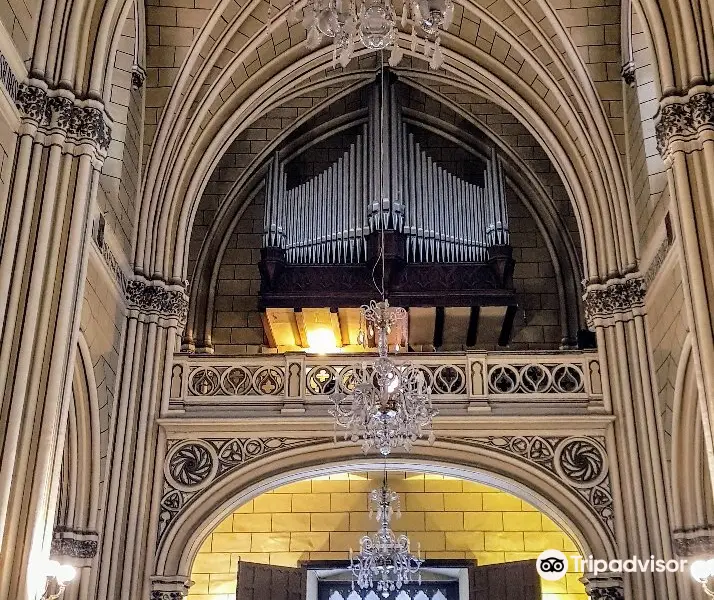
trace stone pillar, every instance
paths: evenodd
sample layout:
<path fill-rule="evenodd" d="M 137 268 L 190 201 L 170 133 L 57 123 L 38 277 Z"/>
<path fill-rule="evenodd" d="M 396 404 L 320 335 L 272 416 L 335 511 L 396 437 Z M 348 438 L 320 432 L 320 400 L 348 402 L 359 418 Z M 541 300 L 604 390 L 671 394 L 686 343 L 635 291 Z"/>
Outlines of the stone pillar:
<path fill-rule="evenodd" d="M 126 296 L 128 308 L 124 348 L 121 359 L 122 369 L 109 443 L 110 447 L 107 502 L 104 510 L 106 515 L 98 564 L 96 598 L 103 600 L 149 598 L 178 598 L 175 591 L 149 587 L 154 568 L 164 457 L 166 443 L 155 421 L 167 412 L 171 385 L 171 365 L 179 331 L 185 325 L 189 301 L 183 286 L 167 284 L 161 281 L 138 278 L 127 282 Z"/>
<path fill-rule="evenodd" d="M 671 96 L 662 100 L 656 128 L 658 149 L 668 167 L 672 219 L 678 244 L 681 248 L 681 267 L 687 316 L 693 343 L 693 357 L 702 410 L 710 473 L 714 482 L 714 368 L 714 277 L 714 247 L 711 242 L 714 235 L 714 105 L 714 87 L 695 86 L 682 96 Z"/>
<path fill-rule="evenodd" d="M 613 498 L 616 514 L 616 528 L 619 558 L 641 557 L 672 558 L 664 467 L 661 452 L 662 431 L 656 404 L 656 392 L 644 314 L 645 288 L 643 279 L 636 273 L 620 278 L 612 279 L 603 284 L 588 285 L 584 299 L 586 318 L 590 327 L 595 329 L 599 348 L 606 406 L 611 406 L 615 417 L 614 434 L 609 443 L 613 446 L 608 454 L 618 459 L 611 467 L 616 473 L 621 494 Z M 674 575 L 661 573 L 631 573 L 625 578 L 623 586 L 627 598 L 640 599 L 651 598 L 675 600 L 679 597 Z"/>
<path fill-rule="evenodd" d="M 86 244 L 90 208 L 110 139 L 109 119 L 100 101 L 78 99 L 67 89 L 51 89 L 43 80 L 31 79 L 19 89 L 17 105 L 22 116 L 13 168 L 13 181 L 6 209 L 0 251 L 0 445 L 3 449 L 0 476 L 0 597 L 24 600 L 35 597 L 34 584 L 42 579 L 41 566 L 50 554 L 59 469 L 68 409 L 87 258 Z"/>
<path fill-rule="evenodd" d="M 614 573 L 601 573 L 594 575 L 586 573 L 580 581 L 585 585 L 585 588 L 591 600 L 624 600 L 625 598 L 622 575 Z"/>

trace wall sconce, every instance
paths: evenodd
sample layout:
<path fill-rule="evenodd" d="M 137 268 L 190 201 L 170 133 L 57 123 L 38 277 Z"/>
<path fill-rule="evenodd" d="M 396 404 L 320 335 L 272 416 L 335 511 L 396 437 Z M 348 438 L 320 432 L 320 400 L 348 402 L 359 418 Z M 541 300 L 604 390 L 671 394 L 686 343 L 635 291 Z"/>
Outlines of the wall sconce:
<path fill-rule="evenodd" d="M 76 569 L 70 565 L 66 564 L 62 565 L 56 561 L 52 560 L 47 562 L 46 573 L 47 580 L 44 592 L 40 600 L 56 600 L 61 597 L 67 584 L 75 578 L 76 574 Z"/>
<path fill-rule="evenodd" d="M 701 584 L 704 591 L 709 597 L 714 598 L 714 559 L 698 559 L 691 563 L 690 568 L 690 573 L 694 579 Z"/>

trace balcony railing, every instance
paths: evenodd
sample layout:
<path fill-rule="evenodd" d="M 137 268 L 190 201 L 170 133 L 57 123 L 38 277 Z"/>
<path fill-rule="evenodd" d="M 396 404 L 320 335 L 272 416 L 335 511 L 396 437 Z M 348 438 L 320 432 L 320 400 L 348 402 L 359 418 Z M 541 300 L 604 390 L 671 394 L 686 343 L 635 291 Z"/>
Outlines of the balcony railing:
<path fill-rule="evenodd" d="M 432 401 L 442 415 L 487 412 L 513 412 L 519 410 L 550 412 L 599 410 L 603 405 L 601 374 L 597 353 L 593 351 L 564 351 L 560 352 L 474 352 L 431 354 L 410 353 L 392 356 L 397 363 L 408 363 L 422 371 L 432 391 Z M 281 414 L 326 414 L 325 407 L 331 404 L 328 396 L 335 391 L 349 391 L 354 384 L 355 375 L 368 368 L 373 355 L 314 355 L 297 353 L 279 355 L 224 357 L 175 354 L 172 374 L 170 412 L 240 416 L 261 416 Z"/>

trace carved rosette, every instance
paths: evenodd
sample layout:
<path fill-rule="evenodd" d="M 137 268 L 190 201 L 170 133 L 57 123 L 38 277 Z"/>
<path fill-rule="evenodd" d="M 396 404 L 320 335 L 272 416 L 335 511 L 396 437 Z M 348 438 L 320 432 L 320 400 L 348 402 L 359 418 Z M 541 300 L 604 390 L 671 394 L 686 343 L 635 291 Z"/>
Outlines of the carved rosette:
<path fill-rule="evenodd" d="M 586 574 L 580 581 L 584 583 L 586 591 L 591 600 L 624 600 L 624 590 L 621 575 L 613 573 L 600 573 L 597 575 L 592 575 Z"/>
<path fill-rule="evenodd" d="M 185 286 L 175 285 L 168 285 L 160 281 L 148 281 L 140 279 L 134 279 L 126 282 L 126 287 L 125 291 L 128 311 L 130 315 L 145 320 L 157 320 L 161 326 L 175 326 L 182 329 L 187 320 L 189 299 L 185 290 Z"/>
<path fill-rule="evenodd" d="M 688 559 L 702 557 L 711 558 L 714 554 L 714 525 L 707 524 L 694 527 L 674 530 L 672 536 L 673 551 L 678 558 Z"/>
<path fill-rule="evenodd" d="M 678 151 L 689 151 L 699 148 L 704 137 L 714 137 L 714 90 L 705 86 L 694 86 L 687 95 L 666 98 L 662 101 L 656 125 L 657 148 L 662 157 L 666 159 L 671 153 Z"/>
<path fill-rule="evenodd" d="M 49 136 L 62 135 L 67 143 L 91 147 L 96 158 L 102 160 L 106 155 L 111 139 L 110 119 L 107 115 L 101 102 L 94 100 L 78 100 L 72 93 L 65 90 L 49 90 L 44 83 L 37 80 L 30 80 L 29 83 L 20 84 L 17 94 L 16 104 L 22 116 L 25 125 L 36 129 L 39 133 Z"/>
<path fill-rule="evenodd" d="M 565 486 L 581 497 L 604 526 L 614 535 L 614 514 L 607 456 L 603 440 L 584 436 L 557 437 L 545 436 L 508 436 L 500 437 L 490 436 L 485 438 L 466 438 L 453 440 L 461 443 L 465 443 L 515 456 L 551 474 Z"/>
<path fill-rule="evenodd" d="M 589 285 L 583 297 L 586 321 L 590 327 L 595 327 L 605 325 L 617 320 L 629 320 L 632 316 L 644 313 L 646 286 L 643 278 L 639 276 L 632 276 L 619 279 L 613 279 L 604 284 L 593 284 Z"/>

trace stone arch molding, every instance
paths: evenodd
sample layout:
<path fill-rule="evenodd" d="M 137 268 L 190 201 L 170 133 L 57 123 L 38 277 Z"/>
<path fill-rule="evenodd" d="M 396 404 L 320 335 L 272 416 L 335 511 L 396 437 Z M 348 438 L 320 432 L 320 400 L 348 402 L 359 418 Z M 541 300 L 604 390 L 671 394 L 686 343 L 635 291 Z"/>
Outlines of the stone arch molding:
<path fill-rule="evenodd" d="M 534 133 L 560 170 L 584 230 L 586 278 L 599 280 L 636 269 L 636 253 L 627 199 L 628 193 L 613 134 L 584 62 L 556 13 L 544 2 L 524 4 L 510 0 L 502 2 L 515 16 L 502 22 L 477 2 L 466 3 L 466 9 L 496 31 L 523 62 L 518 73 L 462 36 L 450 35 L 444 43 L 446 59 L 444 70 L 451 78 L 507 107 Z M 166 104 L 166 117 L 160 123 L 151 153 L 134 262 L 139 273 L 178 281 L 186 278 L 185 244 L 192 213 L 216 159 L 235 136 L 263 113 L 270 96 L 293 94 L 298 87 L 323 76 L 330 63 L 330 47 L 307 54 L 299 39 L 249 76 L 243 73 L 247 61 L 285 18 L 286 8 L 274 22 L 255 24 L 258 29 L 228 56 L 223 52 L 255 6 L 251 2 L 231 17 L 229 27 L 222 29 L 217 18 L 223 8 L 216 8 L 190 51 Z M 505 21 L 529 28 L 540 47 L 532 47 L 510 30 Z M 209 79 L 210 66 L 222 63 L 214 80 Z M 406 59 L 416 61 L 418 53 Z"/>
<path fill-rule="evenodd" d="M 260 494 L 290 482 L 349 469 L 364 470 L 383 466 L 381 459 L 365 457 L 353 444 L 335 443 L 329 438 L 292 438 L 276 436 L 268 437 L 171 439 L 165 460 L 157 542 L 156 577 L 188 577 L 193 561 L 205 537 L 237 507 Z M 586 435 L 558 436 L 508 435 L 475 437 L 452 437 L 439 440 L 432 446 L 418 444 L 410 454 L 390 457 L 389 468 L 451 475 L 491 485 L 520 497 L 541 509 L 573 537 L 583 554 L 612 558 L 616 556 L 612 487 L 605 441 L 602 437 Z"/>

